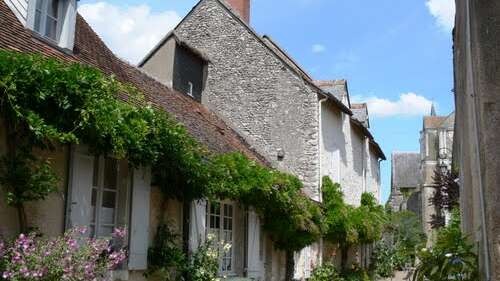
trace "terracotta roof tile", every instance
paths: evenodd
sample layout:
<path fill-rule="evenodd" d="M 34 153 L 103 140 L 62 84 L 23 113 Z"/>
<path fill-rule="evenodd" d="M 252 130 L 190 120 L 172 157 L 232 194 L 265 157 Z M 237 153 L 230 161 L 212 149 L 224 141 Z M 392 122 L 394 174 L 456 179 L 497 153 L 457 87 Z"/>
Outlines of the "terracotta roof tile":
<path fill-rule="evenodd" d="M 0 1 L 0 49 L 5 49 L 28 53 L 40 53 L 46 56 L 55 58 L 68 62 L 77 62 L 87 64 L 95 67 L 109 75 L 114 74 L 118 80 L 133 85 L 143 92 L 147 100 L 156 106 L 168 112 L 186 127 L 190 134 L 214 152 L 221 153 L 240 151 L 248 157 L 263 164 L 268 164 L 264 158 L 250 148 L 248 144 L 233 130 L 226 125 L 222 120 L 204 106 L 185 95 L 175 91 L 162 84 L 135 67 L 117 58 L 79 14 L 77 18 L 74 53 L 60 49 L 48 43 L 29 30 L 25 29 L 5 3 L 4 1 Z"/>
<path fill-rule="evenodd" d="M 439 128 L 443 122 L 444 122 L 447 117 L 441 116 L 424 116 L 424 128 Z"/>

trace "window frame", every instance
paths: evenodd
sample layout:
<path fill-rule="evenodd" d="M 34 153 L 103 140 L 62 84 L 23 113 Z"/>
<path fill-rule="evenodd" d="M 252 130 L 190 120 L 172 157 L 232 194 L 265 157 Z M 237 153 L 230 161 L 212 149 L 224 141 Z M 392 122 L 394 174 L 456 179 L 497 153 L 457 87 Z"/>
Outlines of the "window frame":
<path fill-rule="evenodd" d="M 211 230 L 217 230 L 218 232 L 216 238 L 217 245 L 219 249 L 219 274 L 224 275 L 230 275 L 235 274 L 235 255 L 234 251 L 235 241 L 235 213 L 236 209 L 234 203 L 229 201 L 223 201 L 219 202 L 207 202 L 206 207 L 207 236 L 211 234 Z M 224 231 L 231 231 L 231 241 L 224 241 L 224 244 L 231 244 L 230 254 L 228 258 L 224 255 L 222 247 L 219 243 L 224 235 Z M 219 228 L 211 228 L 211 221 L 212 217 L 219 217 Z M 231 229 L 224 229 L 224 218 L 231 218 Z M 224 206 L 232 207 L 231 217 L 224 214 Z M 219 214 L 214 213 L 212 216 L 211 207 L 216 204 L 219 205 Z M 229 258 L 231 267 L 230 270 L 224 270 L 224 261 Z"/>
<path fill-rule="evenodd" d="M 93 233 L 91 232 L 88 234 L 93 238 L 98 238 L 109 237 L 107 236 L 101 236 L 99 235 L 101 227 L 111 227 L 112 231 L 118 227 L 119 199 L 120 193 L 119 182 L 120 166 L 117 159 L 102 157 L 104 156 L 94 156 L 94 166 L 93 177 L 96 176 L 95 172 L 97 171 L 97 186 L 94 185 L 94 178 L 92 179 L 91 194 L 91 198 L 93 197 L 92 193 L 96 190 L 96 204 L 94 207 L 91 202 L 90 208 L 95 208 L 95 212 L 90 213 L 95 215 L 90 218 L 88 227 L 94 229 Z M 106 192 L 111 192 L 115 193 L 114 211 L 113 218 L 113 223 L 111 224 L 101 222 L 101 215 L 104 193 Z M 106 188 L 105 185 L 106 160 L 110 160 L 115 162 L 115 169 L 116 167 L 115 176 L 115 189 Z"/>
<path fill-rule="evenodd" d="M 48 9 L 50 1 L 57 1 L 55 0 L 33 0 L 29 2 L 32 4 L 31 14 L 32 22 L 31 27 L 34 32 L 43 38 L 55 43 L 59 43 L 61 34 L 61 28 L 64 20 L 63 15 L 63 4 L 64 0 L 58 0 L 57 6 L 57 16 L 55 19 L 56 23 L 55 38 L 48 36 L 46 29 L 47 21 L 47 17 L 49 17 Z M 36 29 L 37 10 L 38 12 L 37 5 L 40 1 L 42 2 L 42 7 L 40 11 L 40 23 L 39 30 Z M 54 19 L 51 15 L 50 17 Z"/>

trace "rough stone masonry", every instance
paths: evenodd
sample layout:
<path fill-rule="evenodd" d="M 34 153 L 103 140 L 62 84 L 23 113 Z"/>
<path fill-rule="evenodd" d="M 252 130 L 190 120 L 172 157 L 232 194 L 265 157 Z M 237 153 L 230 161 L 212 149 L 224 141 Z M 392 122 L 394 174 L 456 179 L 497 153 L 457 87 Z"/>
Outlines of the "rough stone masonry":
<path fill-rule="evenodd" d="M 318 93 L 298 73 L 271 50 L 246 24 L 229 12 L 228 7 L 216 0 L 207 0 L 200 3 L 176 29 L 176 33 L 181 39 L 208 56 L 210 60 L 206 84 L 201 102 L 218 114 L 249 142 L 251 146 L 270 161 L 274 167 L 297 175 L 304 183 L 306 193 L 314 199 L 319 199 L 319 177 L 318 170 L 319 148 Z M 278 154 L 284 155 L 281 160 Z"/>

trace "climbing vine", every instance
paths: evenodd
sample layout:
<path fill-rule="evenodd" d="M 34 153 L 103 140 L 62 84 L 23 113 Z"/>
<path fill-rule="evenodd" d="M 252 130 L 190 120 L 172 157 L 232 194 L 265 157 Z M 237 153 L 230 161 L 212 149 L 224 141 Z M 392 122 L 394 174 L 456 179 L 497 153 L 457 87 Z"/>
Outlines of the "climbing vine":
<path fill-rule="evenodd" d="M 345 203 L 342 191 L 339 184 L 334 184 L 329 177 L 324 177 L 322 189 L 323 190 L 325 230 L 324 237 L 327 241 L 338 244 L 341 252 L 341 266 L 344 271 L 346 268 L 347 258 L 349 248 L 356 245 L 369 244 L 381 239 L 384 226 L 387 220 L 384 208 L 376 203 L 376 200 L 372 194 L 368 193 L 363 193 L 361 199 L 361 204 L 358 208 Z"/>
<path fill-rule="evenodd" d="M 23 213 L 23 204 L 28 201 L 44 199 L 48 194 L 56 189 L 57 179 L 45 159 L 38 159 L 33 151 L 52 149 L 59 145 L 78 144 L 83 143 L 88 145 L 91 152 L 97 155 L 110 155 L 114 157 L 127 159 L 132 166 L 151 166 L 155 174 L 155 182 L 166 196 L 187 201 L 202 198 L 220 199 L 225 198 L 237 200 L 246 205 L 253 206 L 263 219 L 265 228 L 270 234 L 279 249 L 298 250 L 316 240 L 321 232 L 321 208 L 301 193 L 302 184 L 296 177 L 261 166 L 240 154 L 214 155 L 189 135 L 185 128 L 164 111 L 156 109 L 144 100 L 144 96 L 135 88 L 106 75 L 94 68 L 76 63 L 68 64 L 36 55 L 30 55 L 0 50 L 0 113 L 7 131 L 8 152 L 0 168 L 0 182 L 9 199 L 8 203 Z M 17 184 L 20 178 L 26 179 L 22 184 Z M 22 221 L 22 228 L 26 228 L 26 221 Z M 18 163 L 15 169 L 9 163 Z"/>

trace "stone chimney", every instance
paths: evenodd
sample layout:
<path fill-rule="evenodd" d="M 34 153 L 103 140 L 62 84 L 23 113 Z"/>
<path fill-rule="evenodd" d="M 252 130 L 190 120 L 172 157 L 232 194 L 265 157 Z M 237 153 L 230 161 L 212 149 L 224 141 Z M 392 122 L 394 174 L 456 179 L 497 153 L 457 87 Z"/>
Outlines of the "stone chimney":
<path fill-rule="evenodd" d="M 239 14 L 242 19 L 248 24 L 250 23 L 250 18 L 251 0 L 226 0 L 226 1 L 233 10 L 234 11 L 238 14 Z"/>

